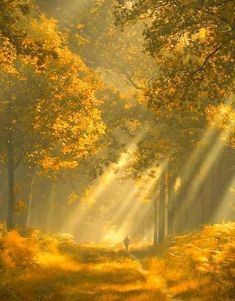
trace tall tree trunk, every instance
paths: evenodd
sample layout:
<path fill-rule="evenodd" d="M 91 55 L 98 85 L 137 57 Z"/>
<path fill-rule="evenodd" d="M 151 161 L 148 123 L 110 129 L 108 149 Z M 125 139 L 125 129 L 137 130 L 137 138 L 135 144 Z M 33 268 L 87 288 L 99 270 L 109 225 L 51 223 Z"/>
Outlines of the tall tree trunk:
<path fill-rule="evenodd" d="M 7 171 L 5 168 L 1 170 L 0 177 L 0 221 L 2 221 L 6 220 L 6 215 L 8 203 L 8 199 L 6 199 L 6 190 L 8 189 L 7 185 L 8 181 L 7 176 Z"/>
<path fill-rule="evenodd" d="M 52 231 L 53 229 L 53 219 L 54 213 L 56 202 L 56 181 L 54 180 L 52 180 L 51 186 L 50 197 L 49 195 L 48 206 L 48 211 L 46 225 L 46 230 L 48 231 Z"/>
<path fill-rule="evenodd" d="M 171 172 L 169 173 L 168 192 L 168 234 L 173 235 L 175 234 L 175 213 L 176 209 L 175 196 L 175 187 L 176 175 Z"/>
<path fill-rule="evenodd" d="M 31 184 L 29 197 L 27 209 L 26 226 L 27 228 L 30 227 L 31 223 L 32 210 L 33 200 L 34 190 L 34 186 L 36 175 L 36 173 L 34 172 L 31 179 Z"/>
<path fill-rule="evenodd" d="M 8 147 L 7 151 L 8 161 L 7 165 L 8 177 L 8 205 L 7 224 L 7 230 L 12 230 L 15 226 L 15 197 L 14 184 L 15 176 L 14 157 L 14 148 L 13 144 L 12 133 L 10 133 L 8 139 Z"/>
<path fill-rule="evenodd" d="M 164 176 L 164 189 L 165 193 L 164 204 L 164 237 L 165 239 L 168 235 L 169 229 L 168 225 L 169 221 L 168 211 L 169 199 L 169 172 L 166 172 Z"/>
<path fill-rule="evenodd" d="M 164 171 L 160 178 L 160 185 L 159 202 L 159 219 L 158 236 L 158 243 L 160 243 L 164 240 L 165 232 L 164 228 L 165 224 L 165 195 L 166 197 L 165 188 L 165 173 Z"/>
<path fill-rule="evenodd" d="M 181 234 L 185 232 L 187 225 L 187 205 L 186 201 L 185 196 L 186 189 L 185 186 L 189 185 L 189 182 L 184 181 L 184 177 L 180 177 L 181 181 L 181 186 L 180 191 L 176 194 L 176 198 L 175 205 L 176 203 L 175 210 L 175 214 L 176 228 L 176 232 L 177 234 Z"/>
<path fill-rule="evenodd" d="M 153 217 L 153 236 L 154 234 L 153 241 L 154 245 L 157 245 L 159 242 L 159 190 L 153 199 L 153 208 L 154 212 Z"/>

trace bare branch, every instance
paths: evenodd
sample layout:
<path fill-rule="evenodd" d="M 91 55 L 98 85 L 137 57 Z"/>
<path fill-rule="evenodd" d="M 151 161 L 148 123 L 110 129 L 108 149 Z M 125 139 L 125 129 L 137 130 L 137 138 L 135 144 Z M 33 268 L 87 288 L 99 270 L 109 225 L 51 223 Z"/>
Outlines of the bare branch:
<path fill-rule="evenodd" d="M 135 89 L 143 91 L 145 90 L 144 87 L 143 87 L 139 85 L 133 80 L 131 76 L 125 69 L 121 69 L 122 74 L 125 76 L 128 81 Z"/>
<path fill-rule="evenodd" d="M 201 71 L 203 71 L 206 65 L 212 56 L 220 50 L 222 46 L 222 44 L 219 45 L 219 46 L 215 48 L 212 52 L 208 54 L 204 61 L 202 65 L 198 68 L 190 73 L 190 75 L 193 75 Z"/>
<path fill-rule="evenodd" d="M 16 169 L 19 165 L 26 155 L 28 151 L 26 151 L 21 155 L 20 155 L 18 159 L 17 159 L 15 164 L 14 165 L 14 169 Z"/>
<path fill-rule="evenodd" d="M 7 169 L 6 163 L 5 165 L 4 163 L 0 161 L 0 165 L 5 168 Z"/>

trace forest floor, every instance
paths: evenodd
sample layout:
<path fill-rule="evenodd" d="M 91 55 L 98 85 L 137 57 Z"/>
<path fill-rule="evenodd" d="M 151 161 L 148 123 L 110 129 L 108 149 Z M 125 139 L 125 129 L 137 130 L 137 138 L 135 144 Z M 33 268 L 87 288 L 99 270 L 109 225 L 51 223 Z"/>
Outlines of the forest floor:
<path fill-rule="evenodd" d="M 226 261 L 223 270 L 219 271 L 212 261 L 208 267 L 208 260 L 205 258 L 206 254 L 203 248 L 203 259 L 201 251 L 203 246 L 197 246 L 197 251 L 193 256 L 198 256 L 192 264 L 186 254 L 190 253 L 190 245 L 198 240 L 202 241 L 202 234 L 195 234 L 181 238 L 180 242 L 174 243 L 170 249 L 169 258 L 160 255 L 165 249 L 169 250 L 170 242 L 158 250 L 152 248 L 140 249 L 131 249 L 130 254 L 119 248 L 113 248 L 100 245 L 81 245 L 70 242 L 62 242 L 55 248 L 51 247 L 50 251 L 40 252 L 37 256 L 37 264 L 8 269 L 0 269 L 0 301 L 125 301 L 181 301 L 185 300 L 196 301 L 215 301 L 219 300 L 226 301 L 234 300 L 231 293 L 234 285 L 232 272 L 234 272 L 234 253 L 235 247 L 231 247 L 232 237 L 234 240 L 234 223 L 233 227 L 221 228 L 216 232 L 216 239 L 223 239 L 217 249 L 221 251 L 217 260 L 220 267 Z M 177 247 L 184 253 L 183 245 L 185 246 L 190 241 L 183 259 L 177 258 Z M 3 256 L 12 256 L 12 238 L 8 242 L 8 252 Z M 170 263 L 173 250 L 174 250 L 175 262 Z M 218 274 L 209 275 L 210 268 L 213 267 L 213 272 Z M 193 271 L 196 261 L 198 266 L 197 272 Z M 25 260 L 26 253 L 22 256 L 21 260 Z M 15 239 L 19 247 L 19 237 Z M 223 287 L 222 293 L 218 280 Z M 205 232 L 212 231 L 214 230 L 211 228 Z M 204 272 L 203 268 L 209 269 Z M 221 235 L 227 233 L 227 236 Z M 210 236 L 214 237 L 215 233 Z"/>
<path fill-rule="evenodd" d="M 130 253 L 122 251 L 116 251 L 111 248 L 100 246 L 67 246 L 63 251 L 63 255 L 55 255 L 48 257 L 42 258 L 40 268 L 31 268 L 23 273 L 22 271 L 9 274 L 1 281 L 0 288 L 0 301 L 34 301 L 38 300 L 43 301 L 107 301 L 123 300 L 134 301 L 153 300 L 164 301 L 169 300 L 162 288 L 162 284 L 158 277 L 153 275 L 143 268 L 141 262 Z"/>

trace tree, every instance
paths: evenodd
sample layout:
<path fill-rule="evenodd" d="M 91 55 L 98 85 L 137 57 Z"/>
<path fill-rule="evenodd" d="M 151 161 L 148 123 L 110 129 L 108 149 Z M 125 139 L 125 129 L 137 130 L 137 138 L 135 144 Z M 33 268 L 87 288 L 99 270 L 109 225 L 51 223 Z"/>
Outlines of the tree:
<path fill-rule="evenodd" d="M 160 1 L 147 0 L 145 1 L 117 1 L 116 10 L 116 23 L 122 26 L 126 23 L 135 22 L 141 20 L 145 22 L 145 29 L 143 32 L 145 39 L 145 50 L 158 61 L 159 67 L 159 72 L 152 84 L 146 93 L 150 106 L 157 111 L 162 107 L 176 108 L 186 103 L 191 109 L 204 110 L 208 102 L 216 104 L 223 102 L 229 98 L 234 92 L 234 83 L 235 23 L 235 5 L 234 1 L 230 0 L 221 1 L 217 0 L 173 1 L 168 0 Z"/>
<path fill-rule="evenodd" d="M 14 42 L 11 38 L 11 31 L 6 35 L 2 32 L 1 37 L 0 60 L 1 67 L 0 82 L 2 88 L 0 113 L 1 117 L 0 130 L 1 142 L 1 163 L 8 171 L 9 196 L 7 225 L 8 229 L 14 228 L 15 195 L 14 190 L 14 172 L 21 162 L 26 162 L 31 166 L 39 166 L 45 169 L 59 170 L 65 168 L 73 168 L 79 166 L 79 161 L 95 151 L 99 137 L 103 134 L 105 128 L 98 108 L 101 103 L 96 97 L 96 93 L 101 87 L 100 83 L 91 71 L 87 68 L 78 55 L 73 54 L 66 45 L 66 39 L 56 30 L 56 22 L 40 15 L 40 17 L 29 20 L 25 27 L 25 32 L 19 44 Z M 12 1 L 9 5 L 9 10 L 14 3 L 18 7 L 18 1 Z M 7 9 L 0 13 L 5 17 Z"/>
<path fill-rule="evenodd" d="M 125 79 L 129 87 L 126 89 L 131 91 L 130 86 L 136 91 L 143 90 L 149 78 L 156 71 L 152 69 L 152 59 L 144 54 L 142 50 L 143 39 L 141 33 L 143 26 L 139 23 L 128 28 L 123 32 L 115 26 L 114 21 L 115 21 L 113 13 L 115 2 L 114 0 L 107 0 L 103 1 L 91 0 L 71 19 L 70 32 L 70 40 L 72 49 L 78 52 L 84 59 L 87 65 L 93 68 L 107 73 L 108 83 L 112 84 L 120 90 L 123 90 L 123 82 Z M 111 77 L 115 78 L 114 82 L 111 78 Z"/>
<path fill-rule="evenodd" d="M 177 209 L 173 215 L 181 215 L 182 219 L 190 212 L 192 204 L 187 192 L 195 185 L 193 182 L 201 170 L 203 163 L 202 153 L 204 154 L 204 158 L 210 154 L 210 150 L 216 140 L 220 139 L 221 131 L 215 130 L 208 144 L 201 153 L 194 165 L 191 175 L 184 174 L 185 157 L 203 143 L 202 137 L 208 122 L 212 125 L 224 129 L 231 144 L 233 140 L 234 125 L 232 121 L 234 101 L 233 97 L 234 91 L 234 62 L 235 44 L 234 36 L 235 30 L 234 1 L 155 1 L 151 0 L 141 1 L 116 1 L 116 24 L 124 28 L 126 24 L 133 26 L 137 22 L 142 22 L 145 27 L 143 33 L 145 42 L 143 46 L 146 52 L 155 59 L 158 65 L 155 77 L 146 88 L 145 94 L 149 106 L 156 115 L 156 127 L 152 127 L 145 148 L 145 141 L 142 141 L 140 161 L 141 166 L 141 157 L 145 158 L 145 165 L 150 165 L 161 157 L 173 160 L 172 170 L 174 175 L 175 169 L 182 182 L 182 186 L 177 196 Z M 204 188 L 211 183 L 208 175 L 199 185 Z M 222 194 L 218 193 L 215 201 L 207 197 L 207 203 L 217 203 Z M 205 199 L 204 193 L 198 194 L 194 198 Z M 187 224 L 177 226 L 180 231 L 187 228 Z M 206 207 L 200 202 L 201 206 L 203 211 Z M 212 170 L 217 170 L 213 164 Z M 207 211 L 207 221 L 210 215 Z M 230 105 L 223 105 L 226 101 Z M 222 160 L 223 155 L 217 158 Z M 200 219 L 204 222 L 205 218 Z"/>

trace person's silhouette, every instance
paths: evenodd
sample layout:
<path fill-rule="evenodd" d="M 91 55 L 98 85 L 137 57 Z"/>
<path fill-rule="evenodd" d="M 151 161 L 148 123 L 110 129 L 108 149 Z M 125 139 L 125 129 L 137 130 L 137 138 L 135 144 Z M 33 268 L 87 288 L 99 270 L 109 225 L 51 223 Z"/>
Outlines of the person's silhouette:
<path fill-rule="evenodd" d="M 127 235 L 126 237 L 123 241 L 123 243 L 127 252 L 128 252 L 130 239 L 129 238 Z"/>

